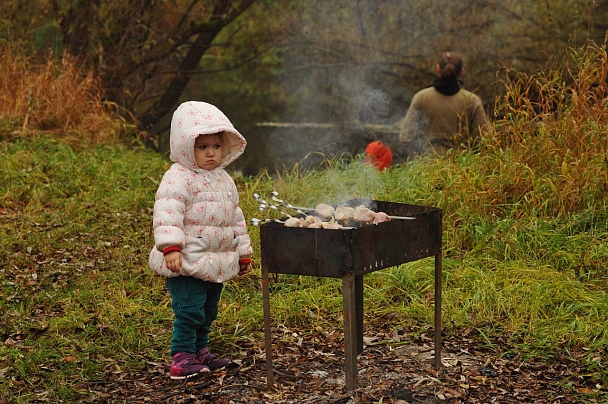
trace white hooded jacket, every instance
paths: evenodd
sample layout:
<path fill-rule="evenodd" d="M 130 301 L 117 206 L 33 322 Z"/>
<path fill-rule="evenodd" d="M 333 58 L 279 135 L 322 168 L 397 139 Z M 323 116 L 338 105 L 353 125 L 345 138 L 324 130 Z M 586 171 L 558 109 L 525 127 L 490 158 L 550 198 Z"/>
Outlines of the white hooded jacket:
<path fill-rule="evenodd" d="M 181 104 L 173 114 L 170 133 L 171 159 L 174 163 L 164 175 L 156 194 L 153 218 L 153 224 L 155 245 L 150 254 L 149 261 L 151 270 L 165 277 L 190 276 L 216 283 L 223 283 L 235 277 L 239 271 L 239 259 L 249 257 L 252 251 L 243 213 L 239 206 L 239 195 L 234 181 L 224 168 L 244 152 L 246 140 L 233 126 L 226 116 L 215 106 L 202 102 L 189 101 Z M 194 156 L 194 142 L 199 135 L 213 134 L 223 132 L 223 157 L 218 167 L 212 170 L 199 169 Z M 163 252 L 168 248 L 179 249 L 182 254 L 182 268 L 179 273 L 172 272 L 165 265 Z"/>

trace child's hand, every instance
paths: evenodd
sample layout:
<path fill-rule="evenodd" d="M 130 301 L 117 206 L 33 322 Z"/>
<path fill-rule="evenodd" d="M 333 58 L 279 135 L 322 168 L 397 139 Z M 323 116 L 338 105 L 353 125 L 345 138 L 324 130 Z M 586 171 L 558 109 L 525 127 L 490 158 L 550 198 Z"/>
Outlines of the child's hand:
<path fill-rule="evenodd" d="M 175 273 L 178 273 L 182 267 L 182 261 L 181 252 L 179 251 L 171 251 L 164 256 L 165 262 L 166 265 L 168 269 Z"/>
<path fill-rule="evenodd" d="M 248 264 L 240 264 L 240 269 L 238 275 L 244 275 L 250 272 L 251 270 L 251 264 L 247 263 Z"/>

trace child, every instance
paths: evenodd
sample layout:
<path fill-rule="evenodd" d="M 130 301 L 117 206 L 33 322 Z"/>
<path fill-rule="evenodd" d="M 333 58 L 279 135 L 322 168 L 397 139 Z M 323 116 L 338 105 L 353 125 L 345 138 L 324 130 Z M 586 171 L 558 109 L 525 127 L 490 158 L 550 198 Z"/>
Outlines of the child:
<path fill-rule="evenodd" d="M 164 175 L 156 194 L 153 222 L 155 245 L 150 254 L 150 265 L 153 271 L 167 278 L 166 285 L 171 295 L 174 317 L 171 347 L 172 362 L 170 368 L 170 379 L 182 379 L 224 367 L 230 363 L 229 359 L 219 358 L 210 352 L 208 347 L 211 325 L 218 315 L 218 305 L 224 282 L 249 272 L 252 250 L 243 213 L 239 206 L 239 197 L 235 183 L 224 168 L 242 154 L 246 146 L 246 141 L 219 109 L 207 103 L 190 101 L 181 104 L 173 114 L 170 133 L 170 158 L 174 163 Z"/>

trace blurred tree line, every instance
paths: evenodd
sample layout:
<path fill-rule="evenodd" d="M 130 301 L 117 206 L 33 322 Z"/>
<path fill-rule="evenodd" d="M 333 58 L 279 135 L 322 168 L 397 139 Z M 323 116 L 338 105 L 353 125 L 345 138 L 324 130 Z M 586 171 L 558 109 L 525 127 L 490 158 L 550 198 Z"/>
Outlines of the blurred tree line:
<path fill-rule="evenodd" d="M 567 47 L 583 45 L 588 39 L 603 45 L 608 27 L 608 0 L 473 0 L 462 2 L 443 0 L 416 1 L 412 0 L 99 0 L 4 0 L 0 5 L 0 37 L 33 57 L 71 55 L 101 78 L 106 98 L 124 111 L 125 118 L 149 133 L 149 145 L 165 152 L 169 119 L 178 103 L 187 99 L 205 100 L 221 107 L 250 142 L 248 151 L 238 164 L 246 173 L 253 174 L 261 167 L 272 168 L 297 162 L 313 150 L 324 149 L 328 154 L 361 153 L 366 142 L 379 137 L 393 145 L 396 139 L 393 128 L 404 115 L 413 93 L 432 82 L 438 54 L 449 49 L 459 51 L 465 56 L 465 86 L 482 97 L 491 116 L 494 98 L 501 93 L 500 75 L 515 71 L 534 71 L 544 66 Z M 258 125 L 263 122 L 311 123 L 310 127 Z"/>

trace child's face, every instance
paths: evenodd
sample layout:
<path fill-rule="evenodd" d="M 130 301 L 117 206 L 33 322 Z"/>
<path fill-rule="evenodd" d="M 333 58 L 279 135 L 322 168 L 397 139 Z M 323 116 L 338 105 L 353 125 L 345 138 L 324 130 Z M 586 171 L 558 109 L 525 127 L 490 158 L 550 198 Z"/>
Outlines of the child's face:
<path fill-rule="evenodd" d="M 201 135 L 196 138 L 194 146 L 194 153 L 196 162 L 199 168 L 207 170 L 213 170 L 214 168 L 218 167 L 222 160 L 223 152 L 222 145 L 223 147 L 222 134 L 217 134 Z"/>

